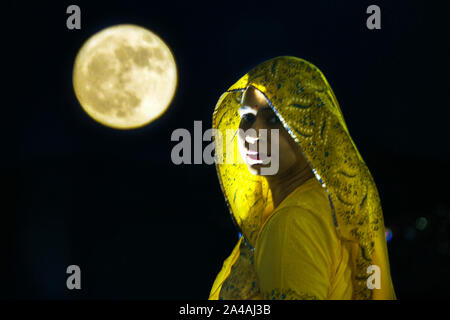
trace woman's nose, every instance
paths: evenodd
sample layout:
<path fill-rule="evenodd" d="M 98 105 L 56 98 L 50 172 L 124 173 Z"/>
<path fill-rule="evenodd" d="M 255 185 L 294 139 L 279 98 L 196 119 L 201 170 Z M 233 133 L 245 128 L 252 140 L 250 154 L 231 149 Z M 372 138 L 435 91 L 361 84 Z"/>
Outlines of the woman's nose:
<path fill-rule="evenodd" d="M 251 144 L 257 143 L 260 138 L 260 130 L 264 128 L 264 123 L 262 119 L 259 118 L 261 117 L 257 117 L 257 118 L 247 130 L 249 130 L 245 138 L 246 141 Z"/>

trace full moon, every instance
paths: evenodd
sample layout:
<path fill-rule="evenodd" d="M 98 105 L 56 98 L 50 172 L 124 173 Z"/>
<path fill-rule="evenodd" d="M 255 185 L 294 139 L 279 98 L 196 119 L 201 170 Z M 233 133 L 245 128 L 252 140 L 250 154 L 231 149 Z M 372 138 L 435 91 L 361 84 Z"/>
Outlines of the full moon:
<path fill-rule="evenodd" d="M 118 129 L 131 129 L 144 126 L 161 116 L 169 106 L 173 98 L 177 84 L 177 69 L 173 55 L 169 47 L 154 33 L 144 28 L 129 24 L 123 24 L 107 28 L 91 36 L 80 49 L 75 60 L 73 71 L 73 84 L 76 97 L 87 114 L 97 121 L 106 126 Z"/>

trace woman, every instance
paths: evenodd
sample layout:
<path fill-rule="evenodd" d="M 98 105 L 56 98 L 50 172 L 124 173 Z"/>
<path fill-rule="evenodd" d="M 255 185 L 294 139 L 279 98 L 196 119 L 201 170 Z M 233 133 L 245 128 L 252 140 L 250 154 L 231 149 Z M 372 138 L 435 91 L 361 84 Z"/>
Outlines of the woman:
<path fill-rule="evenodd" d="M 336 97 L 321 71 L 309 62 L 296 57 L 281 56 L 266 61 L 255 67 L 232 86 L 220 98 L 213 113 L 213 127 L 223 134 L 215 140 L 220 160 L 215 163 L 221 187 L 234 222 L 239 231 L 240 238 L 231 254 L 224 262 L 211 290 L 209 299 L 396 299 L 390 273 L 382 210 L 378 193 L 372 177 L 349 134 Z M 238 149 L 242 161 L 236 161 L 224 147 Z M 266 169 L 276 161 L 276 172 Z M 224 134 L 227 129 L 237 133 L 231 137 Z M 272 130 L 278 129 L 278 137 Z"/>

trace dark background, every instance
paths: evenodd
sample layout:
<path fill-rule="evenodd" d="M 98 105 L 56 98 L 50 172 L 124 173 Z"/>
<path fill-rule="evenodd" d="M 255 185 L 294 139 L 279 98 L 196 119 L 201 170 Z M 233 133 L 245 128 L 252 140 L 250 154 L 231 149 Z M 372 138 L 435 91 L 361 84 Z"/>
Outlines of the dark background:
<path fill-rule="evenodd" d="M 449 298 L 450 272 L 450 203 L 448 192 L 450 153 L 448 141 L 448 82 L 445 67 L 449 56 L 443 45 L 448 41 L 442 8 L 412 1 L 331 1 L 215 2 L 131 1 L 98 2 L 5 2 L 2 13 L 3 33 L 3 93 L 2 140 L 0 188 L 0 297 L 16 299 L 207 299 L 216 275 L 238 239 L 220 188 L 214 165 L 173 165 L 170 156 L 172 147 L 171 134 L 176 128 L 186 128 L 193 134 L 194 120 L 203 120 L 203 130 L 210 128 L 213 109 L 221 93 L 252 68 L 267 59 L 281 55 L 297 56 L 312 62 L 323 71 L 338 98 L 351 135 L 370 169 L 380 192 L 386 225 L 394 235 L 388 244 L 393 282 L 399 299 Z M 115 130 L 100 125 L 85 114 L 75 97 L 72 85 L 72 68 L 77 52 L 87 38 L 106 27 L 122 23 L 132 23 L 148 28 L 160 36 L 173 50 L 178 70 L 178 89 L 170 109 L 158 120 L 144 128 L 128 131 Z M 82 290 L 66 289 L 66 267 L 72 264 L 80 265 L 82 273 Z M 375 3 L 381 7 L 381 30 L 366 29 L 366 7 Z M 66 9 L 72 3 L 81 7 L 81 30 L 68 30 Z"/>

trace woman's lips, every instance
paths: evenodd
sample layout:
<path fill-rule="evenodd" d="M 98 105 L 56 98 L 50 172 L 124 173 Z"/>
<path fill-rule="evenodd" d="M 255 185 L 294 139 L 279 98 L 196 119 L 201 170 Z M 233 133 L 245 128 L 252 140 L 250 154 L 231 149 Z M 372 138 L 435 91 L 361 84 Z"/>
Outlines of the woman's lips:
<path fill-rule="evenodd" d="M 263 163 L 264 159 L 268 158 L 266 157 L 261 157 L 261 156 L 258 152 L 252 151 L 248 151 L 247 154 L 247 158 L 249 163 L 252 164 L 259 163 Z"/>
<path fill-rule="evenodd" d="M 260 153 L 256 152 L 249 153 L 251 152 L 247 153 L 247 157 L 250 159 L 255 160 L 260 160 L 259 158 L 259 154 Z"/>

